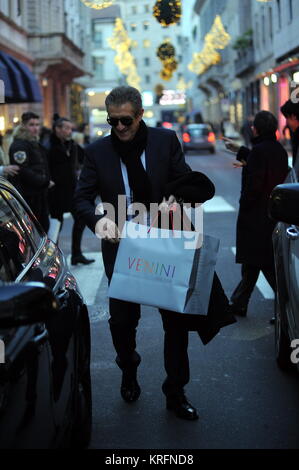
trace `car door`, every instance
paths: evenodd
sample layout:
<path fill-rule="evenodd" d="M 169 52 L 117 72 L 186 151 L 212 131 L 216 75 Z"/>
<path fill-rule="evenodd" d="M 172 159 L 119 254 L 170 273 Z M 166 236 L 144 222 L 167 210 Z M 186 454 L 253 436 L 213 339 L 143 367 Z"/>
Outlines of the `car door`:
<path fill-rule="evenodd" d="M 32 325 L 0 330 L 0 336 L 5 344 L 5 363 L 0 365 L 0 448 L 47 448 L 51 446 L 55 435 L 55 427 L 53 417 L 49 357 L 48 333 L 43 324 Z M 0 190 L 0 282 L 21 282 L 26 279 L 26 274 L 34 263 L 36 248 L 28 235 L 30 227 L 26 229 L 19 216 L 12 207 L 13 194 L 8 191 Z"/>
<path fill-rule="evenodd" d="M 288 275 L 289 283 L 289 306 L 288 310 L 289 324 L 290 326 L 292 339 L 299 338 L 299 226 L 290 225 L 292 226 L 286 226 L 286 234 L 289 244 L 289 254 L 288 258 L 289 262 L 289 271 Z M 290 175 L 292 182 L 297 183 L 299 182 L 299 161 L 298 159 Z"/>
<path fill-rule="evenodd" d="M 59 311 L 48 318 L 45 325 L 48 337 L 52 399 L 52 407 L 54 420 L 57 432 L 54 445 L 57 446 L 63 439 L 65 433 L 73 419 L 73 393 L 75 385 L 75 364 L 76 354 L 75 333 L 78 311 L 78 300 L 76 290 L 76 282 L 68 271 L 63 255 L 54 243 L 45 237 L 26 210 L 21 202 L 7 191 L 2 191 L 17 215 L 20 222 L 37 251 L 34 261 L 22 275 L 22 281 L 37 281 L 45 283 L 54 293 L 60 305 Z"/>

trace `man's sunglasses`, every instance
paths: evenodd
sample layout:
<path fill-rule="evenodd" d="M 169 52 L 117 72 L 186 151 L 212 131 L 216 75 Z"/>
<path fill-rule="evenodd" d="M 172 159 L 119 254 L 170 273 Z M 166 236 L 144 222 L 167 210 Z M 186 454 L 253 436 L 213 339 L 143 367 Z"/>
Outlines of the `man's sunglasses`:
<path fill-rule="evenodd" d="M 119 122 L 120 121 L 122 125 L 126 126 L 130 126 L 132 125 L 134 120 L 133 118 L 129 116 L 125 116 L 125 117 L 118 118 L 114 117 L 107 117 L 107 123 L 113 127 L 117 127 L 117 126 Z"/>

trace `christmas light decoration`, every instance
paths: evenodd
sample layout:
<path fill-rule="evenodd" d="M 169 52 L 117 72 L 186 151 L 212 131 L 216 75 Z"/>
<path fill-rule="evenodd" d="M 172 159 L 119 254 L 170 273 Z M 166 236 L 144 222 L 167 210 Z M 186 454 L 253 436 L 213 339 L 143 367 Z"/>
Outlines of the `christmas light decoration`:
<path fill-rule="evenodd" d="M 199 75 L 205 72 L 209 68 L 214 65 L 215 65 L 221 61 L 221 55 L 217 51 L 225 48 L 228 44 L 230 40 L 230 36 L 225 30 L 221 20 L 221 18 L 218 14 L 215 19 L 212 27 L 208 34 L 205 36 L 203 49 L 198 53 L 194 53 L 192 62 L 188 66 L 189 70 Z"/>
<path fill-rule="evenodd" d="M 153 8 L 153 15 L 162 26 L 167 27 L 171 25 L 179 22 L 182 14 L 181 0 L 157 0 Z"/>
<path fill-rule="evenodd" d="M 193 83 L 192 81 L 186 82 L 183 76 L 182 78 L 180 78 L 177 84 L 176 89 L 184 92 L 192 87 Z"/>
<path fill-rule="evenodd" d="M 169 80 L 172 78 L 173 72 L 177 69 L 178 65 L 178 63 L 176 59 L 175 58 L 175 48 L 170 42 L 166 41 L 159 46 L 157 50 L 157 55 L 161 61 L 163 65 L 163 69 L 160 73 L 160 77 L 164 80 Z"/>
<path fill-rule="evenodd" d="M 162 61 L 171 58 L 175 56 L 175 49 L 173 45 L 169 42 L 165 42 L 161 44 L 157 50 L 157 55 L 160 59 Z"/>
<path fill-rule="evenodd" d="M 115 0 L 99 1 L 81 0 L 82 3 L 89 8 L 98 9 L 98 10 L 106 8 L 112 5 L 113 5 L 114 1 Z"/>
<path fill-rule="evenodd" d="M 137 71 L 134 58 L 130 51 L 131 47 L 133 46 L 133 42 L 128 35 L 128 34 L 121 19 L 117 18 L 115 22 L 115 25 L 112 37 L 108 39 L 108 43 L 112 49 L 116 50 L 116 55 L 114 60 L 119 69 L 121 73 L 127 76 L 126 80 L 129 85 L 134 87 L 140 90 L 140 85 L 141 79 Z"/>

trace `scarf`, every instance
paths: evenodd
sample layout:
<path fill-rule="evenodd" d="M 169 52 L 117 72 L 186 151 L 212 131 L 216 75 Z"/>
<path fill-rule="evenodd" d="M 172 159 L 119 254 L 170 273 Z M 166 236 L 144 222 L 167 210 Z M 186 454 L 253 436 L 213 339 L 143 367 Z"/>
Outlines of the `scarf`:
<path fill-rule="evenodd" d="M 129 185 L 133 194 L 133 202 L 143 203 L 148 209 L 151 201 L 151 187 L 149 179 L 141 160 L 141 156 L 146 148 L 148 134 L 148 130 L 144 121 L 141 121 L 138 129 L 132 141 L 124 142 L 119 139 L 112 128 L 111 135 L 112 145 L 126 167 L 128 176 Z"/>

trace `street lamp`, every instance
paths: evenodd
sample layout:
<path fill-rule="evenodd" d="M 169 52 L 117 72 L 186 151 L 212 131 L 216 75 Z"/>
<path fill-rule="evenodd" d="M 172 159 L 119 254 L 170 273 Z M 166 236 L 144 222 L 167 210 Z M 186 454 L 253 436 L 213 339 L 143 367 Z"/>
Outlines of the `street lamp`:
<path fill-rule="evenodd" d="M 114 4 L 114 0 L 98 1 L 85 0 L 81 0 L 82 3 L 89 8 L 98 9 L 98 10 L 106 8 Z"/>

